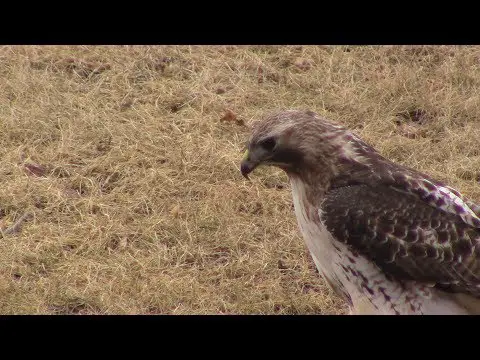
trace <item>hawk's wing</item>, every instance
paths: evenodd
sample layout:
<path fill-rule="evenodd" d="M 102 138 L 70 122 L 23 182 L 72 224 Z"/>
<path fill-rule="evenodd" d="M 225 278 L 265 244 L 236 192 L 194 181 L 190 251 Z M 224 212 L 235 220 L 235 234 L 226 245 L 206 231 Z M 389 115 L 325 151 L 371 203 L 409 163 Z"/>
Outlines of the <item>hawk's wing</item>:
<path fill-rule="evenodd" d="M 450 291 L 470 293 L 480 297 L 480 230 L 464 222 L 459 216 L 431 206 L 414 195 L 400 192 L 390 187 L 380 185 L 374 188 L 367 185 L 354 185 L 332 189 L 327 193 L 320 210 L 321 219 L 337 240 L 347 244 L 354 250 L 368 257 L 387 274 L 399 280 L 412 280 L 431 283 Z"/>

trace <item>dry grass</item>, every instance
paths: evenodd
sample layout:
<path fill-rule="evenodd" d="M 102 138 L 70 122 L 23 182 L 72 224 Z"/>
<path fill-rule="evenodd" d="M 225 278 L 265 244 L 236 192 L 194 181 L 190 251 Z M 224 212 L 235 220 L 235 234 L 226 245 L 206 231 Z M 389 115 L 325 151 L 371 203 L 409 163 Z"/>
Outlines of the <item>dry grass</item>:
<path fill-rule="evenodd" d="M 87 314 L 226 314 L 343 314 L 343 305 L 320 280 L 298 232 L 286 176 L 276 169 L 259 169 L 249 183 L 241 177 L 238 167 L 248 132 L 249 121 L 277 108 L 308 108 L 350 127 L 390 159 L 422 170 L 448 182 L 476 200 L 480 200 L 480 130 L 479 121 L 480 47 L 355 47 L 271 46 L 67 47 L 28 46 L 0 48 L 0 178 L 0 228 L 6 229 L 27 212 L 34 216 L 0 238 L 0 313 L 5 314 Z"/>

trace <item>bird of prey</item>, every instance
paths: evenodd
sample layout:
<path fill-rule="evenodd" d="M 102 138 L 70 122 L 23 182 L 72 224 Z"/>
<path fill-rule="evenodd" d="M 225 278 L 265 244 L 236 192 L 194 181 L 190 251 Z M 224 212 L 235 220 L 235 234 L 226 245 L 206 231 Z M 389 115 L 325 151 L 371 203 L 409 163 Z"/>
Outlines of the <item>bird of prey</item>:
<path fill-rule="evenodd" d="M 346 301 L 352 314 L 480 314 L 480 207 L 452 188 L 423 173 L 390 161 L 347 129 L 322 118 L 310 111 L 289 110 L 272 114 L 252 126 L 252 133 L 247 150 L 241 163 L 241 173 L 246 177 L 259 165 L 273 165 L 285 171 L 290 180 L 296 217 L 302 235 L 319 272 L 336 293 Z"/>

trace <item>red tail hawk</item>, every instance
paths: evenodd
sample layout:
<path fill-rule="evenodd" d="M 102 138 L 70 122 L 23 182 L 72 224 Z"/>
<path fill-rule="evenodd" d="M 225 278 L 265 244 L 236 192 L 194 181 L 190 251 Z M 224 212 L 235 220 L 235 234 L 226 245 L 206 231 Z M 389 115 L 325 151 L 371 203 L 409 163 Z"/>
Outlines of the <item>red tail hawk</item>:
<path fill-rule="evenodd" d="M 247 152 L 241 164 L 241 172 L 246 177 L 260 164 L 277 166 L 285 171 L 290 179 L 296 216 L 302 234 L 318 270 L 334 290 L 347 301 L 353 314 L 463 314 L 480 313 L 480 207 L 463 197 L 458 191 L 420 172 L 391 162 L 348 130 L 319 117 L 314 112 L 290 110 L 274 114 L 254 125 Z"/>

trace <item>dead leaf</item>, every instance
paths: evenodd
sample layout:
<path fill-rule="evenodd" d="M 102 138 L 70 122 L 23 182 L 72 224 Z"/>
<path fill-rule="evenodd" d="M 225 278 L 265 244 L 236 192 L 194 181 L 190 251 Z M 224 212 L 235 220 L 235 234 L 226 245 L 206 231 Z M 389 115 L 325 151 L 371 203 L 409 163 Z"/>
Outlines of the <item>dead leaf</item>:
<path fill-rule="evenodd" d="M 46 169 L 44 166 L 36 164 L 29 163 L 25 163 L 24 166 L 25 172 L 26 170 L 27 175 L 41 177 L 45 176 L 46 170 Z"/>
<path fill-rule="evenodd" d="M 230 122 L 232 121 L 236 121 L 237 117 L 233 111 L 229 109 L 227 109 L 225 114 L 224 115 L 220 120 L 222 121 L 226 121 Z"/>
<path fill-rule="evenodd" d="M 238 117 L 237 116 L 232 110 L 228 109 L 227 109 L 225 114 L 224 115 L 220 120 L 221 121 L 232 122 L 234 121 L 237 125 L 244 126 L 245 126 L 245 124 L 244 120 Z"/>

